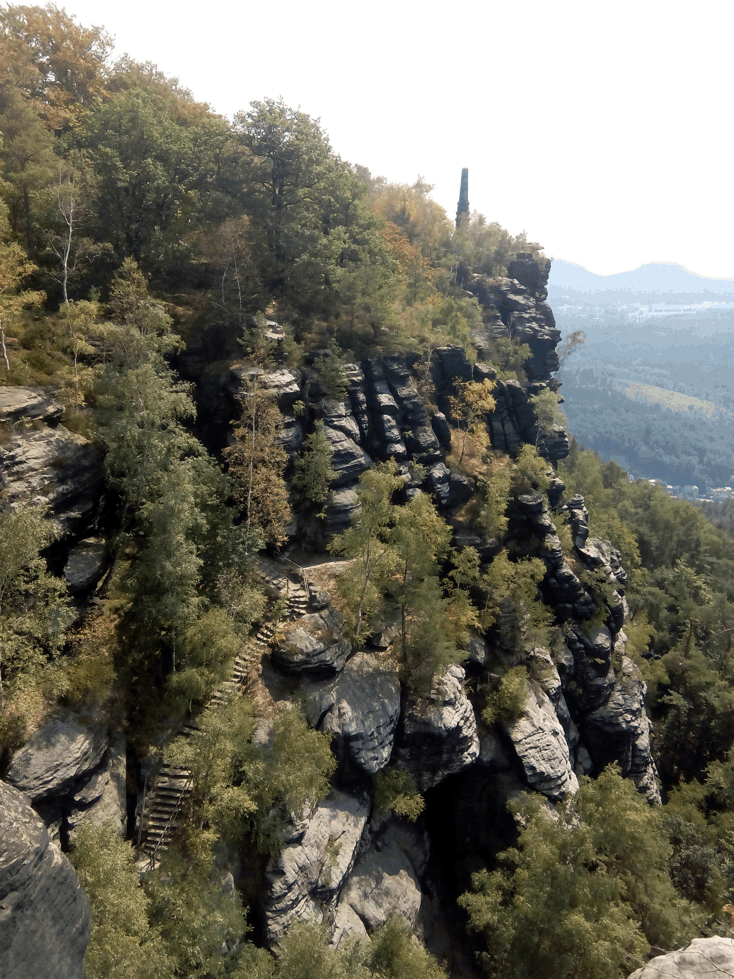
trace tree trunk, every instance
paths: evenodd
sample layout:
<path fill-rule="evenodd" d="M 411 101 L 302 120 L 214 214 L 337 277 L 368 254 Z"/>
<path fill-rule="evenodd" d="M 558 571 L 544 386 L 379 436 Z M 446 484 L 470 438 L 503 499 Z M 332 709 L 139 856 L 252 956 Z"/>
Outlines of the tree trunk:
<path fill-rule="evenodd" d="M 7 354 L 4 330 L 0 322 L 0 348 L 7 373 L 10 371 L 10 366 Z"/>

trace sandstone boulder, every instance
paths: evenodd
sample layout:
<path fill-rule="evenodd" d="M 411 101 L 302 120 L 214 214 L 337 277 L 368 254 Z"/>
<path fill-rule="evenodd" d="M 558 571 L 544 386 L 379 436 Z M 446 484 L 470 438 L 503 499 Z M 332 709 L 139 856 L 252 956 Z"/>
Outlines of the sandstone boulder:
<path fill-rule="evenodd" d="M 371 465 L 372 461 L 369 455 L 352 439 L 339 430 L 328 425 L 324 425 L 323 431 L 329 443 L 332 454 L 330 464 L 336 475 L 331 485 L 338 487 L 356 481 L 361 474 Z"/>
<path fill-rule="evenodd" d="M 277 858 L 271 861 L 266 872 L 267 891 L 263 906 L 267 936 L 270 944 L 277 945 L 283 938 L 290 924 L 296 920 L 320 922 L 324 909 L 339 891 L 354 862 L 358 845 L 369 814 L 368 799 L 332 789 L 330 794 L 296 830 Z"/>
<path fill-rule="evenodd" d="M 304 616 L 282 629 L 273 647 L 273 661 L 280 669 L 288 673 L 321 676 L 341 672 L 351 653 L 351 644 L 342 636 L 340 615 L 334 610 L 330 608 Z"/>
<path fill-rule="evenodd" d="M 332 428 L 341 432 L 355 442 L 359 442 L 361 437 L 359 426 L 347 402 L 343 402 L 332 400 L 323 400 L 321 404 L 321 415 L 324 423 Z"/>
<path fill-rule="evenodd" d="M 340 487 L 330 492 L 326 502 L 325 529 L 328 535 L 335 535 L 342 532 L 349 527 L 352 521 L 360 511 L 360 505 L 357 493 L 354 489 L 347 487 Z"/>
<path fill-rule="evenodd" d="M 100 538 L 88 538 L 75 545 L 70 551 L 63 572 L 70 594 L 83 593 L 95 585 L 102 575 L 105 561 L 105 542 Z"/>
<path fill-rule="evenodd" d="M 717 936 L 695 939 L 685 948 L 663 954 L 651 959 L 647 964 L 630 975 L 628 979 L 711 979 L 734 975 L 734 939 Z"/>
<path fill-rule="evenodd" d="M 5 979 L 29 979 L 36 976 L 45 979 L 83 979 L 83 960 L 91 929 L 91 915 L 88 901 L 68 860 L 49 839 L 45 826 L 29 806 L 26 797 L 10 785 L 0 782 L 0 975 Z"/>
<path fill-rule="evenodd" d="M 569 746 L 561 723 L 551 700 L 537 682 L 529 681 L 527 685 L 527 699 L 522 712 L 517 718 L 501 720 L 501 726 L 511 741 L 523 768 L 526 780 L 530 786 L 553 800 L 558 800 L 578 790 L 578 781 L 574 772 L 569 752 Z"/>
<path fill-rule="evenodd" d="M 333 925 L 333 943 L 338 944 L 346 938 L 362 938 L 385 923 L 391 914 L 398 913 L 415 930 L 421 909 L 422 895 L 421 887 L 414 869 L 406 853 L 394 838 L 381 841 L 380 850 L 373 847 L 359 860 L 344 889 L 335 911 Z"/>
<path fill-rule="evenodd" d="M 102 763 L 75 790 L 68 804 L 67 819 L 68 830 L 73 833 L 84 821 L 96 826 L 108 825 L 113 826 L 119 835 L 124 835 L 127 822 L 126 797 L 126 747 L 124 738 L 120 736 L 111 745 Z"/>
<path fill-rule="evenodd" d="M 334 734 L 338 751 L 343 751 L 364 773 L 373 774 L 389 763 L 400 713 L 400 684 L 396 674 L 380 669 L 377 657 L 359 652 L 350 660 L 341 674 L 335 679 L 316 688 L 308 696 L 308 718 L 314 727 Z"/>
<path fill-rule="evenodd" d="M 273 394 L 277 400 L 279 409 L 283 412 L 292 407 L 295 402 L 301 398 L 301 373 L 297 370 L 282 369 L 267 373 L 260 368 L 248 366 L 235 366 L 230 370 L 227 382 L 227 388 L 232 396 L 238 398 L 255 379 L 259 387 Z"/>
<path fill-rule="evenodd" d="M 428 697 L 415 699 L 409 703 L 398 737 L 397 756 L 399 765 L 410 772 L 422 792 L 440 783 L 444 778 L 461 770 L 474 762 L 479 754 L 479 742 L 474 711 L 462 688 L 465 672 L 460 666 L 449 666 L 442 675 L 435 677 Z"/>
<path fill-rule="evenodd" d="M 29 796 L 31 803 L 67 793 L 77 779 L 95 768 L 102 759 L 108 745 L 106 732 L 101 725 L 84 726 L 72 715 L 65 715 L 42 726 L 13 757 L 6 778 L 9 783 Z"/>

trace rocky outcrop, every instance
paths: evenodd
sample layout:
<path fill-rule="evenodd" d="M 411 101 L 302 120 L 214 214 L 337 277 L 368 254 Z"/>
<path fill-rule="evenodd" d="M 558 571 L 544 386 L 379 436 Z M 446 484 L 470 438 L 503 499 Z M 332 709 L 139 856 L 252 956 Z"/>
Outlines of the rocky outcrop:
<path fill-rule="evenodd" d="M 53 796 L 57 797 L 66 794 L 80 778 L 91 772 L 101 761 L 108 746 L 107 733 L 101 725 L 84 726 L 74 716 L 66 715 L 53 720 L 41 727 L 13 757 L 6 778 L 9 783 L 27 795 L 32 802 L 39 802 Z"/>
<path fill-rule="evenodd" d="M 398 764 L 410 772 L 420 790 L 424 791 L 438 784 L 448 776 L 461 770 L 475 761 L 479 754 L 479 741 L 474 710 L 462 687 L 466 672 L 460 666 L 450 666 L 443 674 L 434 678 L 430 692 L 425 698 L 413 698 L 407 706 L 399 733 L 396 751 Z"/>
<path fill-rule="evenodd" d="M 379 850 L 374 846 L 362 857 L 352 873 L 336 908 L 333 923 L 333 941 L 338 944 L 345 939 L 367 937 L 370 932 L 384 924 L 391 914 L 398 913 L 415 931 L 423 899 L 421 884 L 407 855 L 395 839 L 382 840 Z"/>
<path fill-rule="evenodd" d="M 64 569 L 64 576 L 70 594 L 78 594 L 89 590 L 101 577 L 104 569 L 106 548 L 104 540 L 100 538 L 88 538 L 71 548 Z"/>
<path fill-rule="evenodd" d="M 654 804 L 660 804 L 661 800 L 654 763 L 651 756 L 650 739 L 650 724 L 644 705 L 646 686 L 637 666 L 625 656 L 615 674 L 614 682 L 608 699 L 601 705 L 587 714 L 583 722 L 584 741 L 599 770 L 612 761 L 617 762 L 623 775 L 630 777 L 649 801 Z"/>
<path fill-rule="evenodd" d="M 272 656 L 275 664 L 283 671 L 292 674 L 319 676 L 334 674 L 341 671 L 351 654 L 351 645 L 341 632 L 341 618 L 333 608 L 311 614 L 303 616 L 295 622 L 281 628 L 274 644 Z"/>
<path fill-rule="evenodd" d="M 546 286 L 550 266 L 543 267 L 531 259 L 518 262 L 513 267 L 521 278 L 489 278 L 475 274 L 464 287 L 478 299 L 483 309 L 484 328 L 477 340 L 486 344 L 497 338 L 509 338 L 513 343 L 530 345 L 532 357 L 524 366 L 530 380 L 549 381 L 551 372 L 559 370 L 558 356 L 555 348 L 561 338 L 550 307 L 543 301 L 547 297 Z"/>
<path fill-rule="evenodd" d="M 645 685 L 635 665 L 623 655 L 624 643 L 623 627 L 627 609 L 623 594 L 627 579 L 619 553 L 609 542 L 589 537 L 588 516 L 583 497 L 577 494 L 559 508 L 559 516 L 567 515 L 573 538 L 575 554 L 588 570 L 616 590 L 604 594 L 606 622 L 593 628 L 585 624 L 596 611 L 598 602 L 568 566 L 544 499 L 539 493 L 518 496 L 512 518 L 513 531 L 518 535 L 531 532 L 539 542 L 536 552 L 546 563 L 548 572 L 542 586 L 547 600 L 559 618 L 567 620 L 566 641 L 555 663 L 545 663 L 542 672 L 547 677 L 557 673 L 558 682 L 544 688 L 553 701 L 571 753 L 581 737 L 575 768 L 585 773 L 599 771 L 614 760 L 651 803 L 660 804 L 657 774 L 651 751 L 648 720 L 644 705 Z M 572 709 L 577 722 L 571 723 L 568 702 L 562 689 L 572 683 Z M 563 485 L 558 479 L 549 495 L 559 504 Z"/>
<path fill-rule="evenodd" d="M 333 681 L 320 685 L 308 693 L 308 716 L 313 726 L 332 734 L 338 756 L 347 756 L 358 769 L 368 774 L 373 774 L 385 766 L 390 759 L 400 713 L 400 684 L 396 674 L 382 669 L 376 656 L 363 653 L 354 655 L 340 675 Z"/>
<path fill-rule="evenodd" d="M 75 532 L 91 520 L 99 502 L 103 486 L 102 449 L 81 436 L 70 432 L 60 424 L 53 428 L 27 429 L 15 431 L 0 449 L 0 504 L 15 510 L 30 501 L 45 500 L 62 533 L 67 534 Z"/>
<path fill-rule="evenodd" d="M 526 702 L 521 714 L 516 718 L 503 720 L 501 725 L 512 744 L 521 764 L 528 784 L 555 802 L 578 790 L 578 783 L 569 752 L 569 744 L 564 730 L 550 697 L 536 682 L 530 681 L 527 685 Z"/>
<path fill-rule="evenodd" d="M 63 408 L 52 400 L 43 389 L 26 387 L 1 387 L 0 392 L 0 423 L 15 423 L 23 420 L 55 424 L 60 420 L 63 413 Z"/>
<path fill-rule="evenodd" d="M 268 865 L 266 876 L 266 895 L 263 906 L 268 942 L 275 945 L 279 944 L 293 920 L 321 921 L 324 911 L 335 900 L 354 862 L 358 845 L 369 814 L 368 798 L 333 790 L 325 800 L 316 807 L 308 819 L 292 824 L 280 855 Z"/>
<path fill-rule="evenodd" d="M 705 938 L 697 938 L 684 948 L 656 956 L 645 965 L 631 974 L 628 979 L 714 979 L 714 977 L 726 977 L 734 975 L 734 939 L 717 936 Z"/>
<path fill-rule="evenodd" d="M 50 840 L 45 826 L 31 808 L 22 793 L 0 781 L 0 974 L 5 979 L 28 979 L 33 976 L 48 979 L 82 979 L 84 954 L 89 940 L 91 921 L 89 905 L 70 864 Z"/>

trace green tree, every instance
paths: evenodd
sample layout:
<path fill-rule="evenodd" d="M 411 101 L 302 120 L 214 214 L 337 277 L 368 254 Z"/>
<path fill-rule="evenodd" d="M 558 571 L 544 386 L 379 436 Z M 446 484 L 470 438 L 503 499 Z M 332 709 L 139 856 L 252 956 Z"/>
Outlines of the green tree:
<path fill-rule="evenodd" d="M 314 366 L 319 378 L 319 384 L 323 391 L 326 398 L 342 402 L 346 396 L 349 382 L 344 370 L 344 363 L 338 343 L 333 338 L 330 342 L 328 354 L 319 358 Z"/>
<path fill-rule="evenodd" d="M 484 475 L 480 478 L 479 485 L 482 503 L 479 516 L 479 524 L 489 539 L 501 539 L 505 533 L 508 525 L 507 508 L 509 504 L 514 472 L 513 464 L 509 457 L 496 454 L 488 462 Z"/>
<path fill-rule="evenodd" d="M 634 969 L 653 947 L 670 947 L 684 939 L 692 926 L 689 906 L 677 897 L 668 876 L 669 845 L 663 830 L 660 810 L 650 807 L 614 767 L 606 769 L 596 780 L 583 783 L 577 796 L 560 805 L 554 815 L 539 799 L 527 797 L 514 807 L 520 818 L 518 847 L 502 853 L 500 870 L 483 871 L 473 877 L 474 890 L 459 899 L 469 916 L 471 929 L 481 932 L 486 948 L 482 959 L 487 975 L 551 979 L 620 979 Z"/>
<path fill-rule="evenodd" d="M 248 211 L 265 238 L 264 275 L 273 292 L 291 294 L 299 261 L 315 249 L 323 235 L 323 212 L 335 168 L 340 165 L 332 155 L 328 141 L 318 122 L 299 110 L 290 109 L 282 100 L 267 99 L 261 102 L 253 102 L 249 111 L 238 114 L 235 123 L 242 141 L 252 154 L 246 178 L 248 187 Z"/>
<path fill-rule="evenodd" d="M 213 851 L 214 840 L 210 834 L 189 830 L 180 849 L 169 848 L 162 856 L 160 869 L 145 875 L 142 880 L 143 889 L 149 900 L 149 916 L 152 930 L 160 933 L 174 965 L 174 975 L 181 978 L 194 976 L 205 978 L 236 974 L 240 944 L 248 930 L 243 906 L 236 890 L 223 888 L 222 871 L 217 867 Z"/>
<path fill-rule="evenodd" d="M 349 528 L 331 542 L 330 551 L 356 559 L 346 574 L 339 577 L 339 589 L 345 601 L 347 627 L 356 642 L 368 628 L 370 621 L 382 609 L 385 584 L 391 568 L 392 553 L 386 534 L 392 519 L 392 496 L 402 485 L 393 460 L 385 464 L 371 467 L 360 478 L 358 491 L 359 509 Z"/>
<path fill-rule="evenodd" d="M 373 975 L 390 979 L 445 979 L 446 974 L 431 955 L 415 940 L 411 930 L 406 921 L 399 914 L 392 914 L 383 926 L 373 932 L 367 956 L 367 963 Z"/>
<path fill-rule="evenodd" d="M 536 416 L 537 431 L 536 440 L 536 447 L 555 435 L 555 428 L 559 426 L 564 427 L 565 420 L 558 407 L 558 396 L 548 388 L 544 388 L 541 392 L 530 398 L 530 403 Z"/>
<path fill-rule="evenodd" d="M 284 303 L 305 314 L 340 317 L 345 311 L 354 328 L 355 320 L 366 315 L 372 327 L 382 321 L 384 312 L 381 285 L 363 271 L 381 266 L 381 280 L 390 280 L 392 266 L 369 209 L 362 204 L 366 189 L 351 167 L 333 153 L 319 122 L 277 100 L 267 99 L 236 116 L 235 128 L 242 146 L 250 152 L 242 164 L 245 175 L 244 206 L 252 221 L 254 248 L 261 276 L 268 289 Z"/>
<path fill-rule="evenodd" d="M 55 525 L 49 520 L 44 507 L 29 504 L 16 511 L 0 513 L 0 648 L 2 655 L 0 662 L 0 714 L 3 708 L 3 686 L 12 694 L 17 688 L 42 682 L 49 656 L 58 653 L 63 639 L 64 612 L 67 604 L 65 585 L 49 574 L 42 553 L 57 536 Z"/>
<path fill-rule="evenodd" d="M 475 466 L 479 467 L 490 447 L 490 440 L 486 425 L 486 416 L 494 410 L 496 403 L 491 394 L 495 384 L 486 379 L 481 382 L 468 381 L 460 384 L 456 395 L 449 398 L 450 409 L 458 430 L 454 433 L 459 446 L 452 453 L 457 456 L 456 464 L 460 466 L 471 458 Z"/>
<path fill-rule="evenodd" d="M 259 534 L 262 540 L 272 545 L 278 545 L 286 539 L 285 528 L 291 517 L 286 486 L 283 478 L 288 459 L 280 438 L 284 423 L 274 395 L 260 384 L 260 368 L 253 368 L 246 379 L 240 398 L 242 416 L 233 423 L 233 442 L 225 451 L 230 473 L 236 483 L 237 493 L 245 512 L 248 540 Z"/>
<path fill-rule="evenodd" d="M 574 351 L 585 344 L 586 340 L 585 335 L 583 330 L 574 330 L 568 334 L 566 339 L 557 350 L 559 361 L 562 365 Z"/>
<path fill-rule="evenodd" d="M 176 700 L 204 697 L 220 674 L 225 656 L 218 642 L 203 643 L 195 637 L 197 628 L 205 629 L 207 620 L 196 626 L 216 598 L 216 576 L 230 568 L 241 542 L 225 504 L 234 488 L 183 424 L 195 414 L 187 387 L 175 381 L 162 355 L 174 346 L 169 318 L 149 293 L 144 277 L 132 260 L 125 261 L 111 288 L 110 311 L 115 321 L 108 331 L 114 355 L 102 375 L 97 405 L 101 431 L 108 447 L 105 461 L 109 484 L 122 496 L 118 553 L 124 558 L 117 583 L 128 602 L 122 628 L 132 710 L 138 710 L 167 673 L 175 673 L 182 667 L 183 676 L 169 681 L 168 688 Z M 211 588 L 206 588 L 204 569 L 211 577 Z"/>
<path fill-rule="evenodd" d="M 14 234 L 24 232 L 26 252 L 29 258 L 34 258 L 36 247 L 36 233 L 34 213 L 34 198 L 36 193 L 50 185 L 56 165 L 52 138 L 28 100 L 23 95 L 18 88 L 7 82 L 0 86 L 0 131 L 3 137 L 0 146 L 0 158 L 3 168 L 3 176 L 7 183 L 5 195 L 9 210 L 10 223 Z"/>
<path fill-rule="evenodd" d="M 405 505 L 395 508 L 388 537 L 391 548 L 391 573 L 386 586 L 390 604 L 399 610 L 401 623 L 400 640 L 402 659 L 411 682 L 427 689 L 432 676 L 457 658 L 457 651 L 452 639 L 448 616 L 450 600 L 444 596 L 439 577 L 441 565 L 450 548 L 451 530 L 437 512 L 429 497 L 422 493 L 415 496 Z"/>
<path fill-rule="evenodd" d="M 97 99 L 104 97 L 108 58 L 112 48 L 112 38 L 99 27 L 83 27 L 64 10 L 52 4 L 41 6 L 7 4 L 0 12 L 0 67 L 10 69 L 20 88 L 52 132 L 63 133 L 79 124 Z"/>
<path fill-rule="evenodd" d="M 85 978 L 92 979 L 167 979 L 174 976 L 174 963 L 167 950 L 159 928 L 151 924 L 151 900 L 142 888 L 133 848 L 109 826 L 95 826 L 86 821 L 77 829 L 71 858 L 84 891 L 90 902 L 92 914 L 92 933 L 85 957 Z"/>
<path fill-rule="evenodd" d="M 302 451 L 295 462 L 295 471 L 292 484 L 300 500 L 308 507 L 317 507 L 325 502 L 328 496 L 330 483 L 336 478 L 336 474 L 331 467 L 332 449 L 323 429 L 323 422 L 317 419 L 313 432 L 306 437 Z"/>
<path fill-rule="evenodd" d="M 547 629 L 553 620 L 549 609 L 539 600 L 538 587 L 547 573 L 545 564 L 540 558 L 529 558 L 512 561 L 506 549 L 501 549 L 480 581 L 486 597 L 480 620 L 485 629 L 498 622 L 505 637 L 519 654 L 525 643 L 535 640 L 546 646 L 548 641 Z"/>
<path fill-rule="evenodd" d="M 110 241 L 116 253 L 131 257 L 152 271 L 165 272 L 188 261 L 192 252 L 183 239 L 204 221 L 215 190 L 213 177 L 219 170 L 216 157 L 230 137 L 226 122 L 173 88 L 143 90 L 134 87 L 120 89 L 96 105 L 87 120 L 79 145 L 88 151 L 98 181 L 97 240 Z"/>
<path fill-rule="evenodd" d="M 40 305 L 44 297 L 42 292 L 21 289 L 22 282 L 37 268 L 26 257 L 21 248 L 15 242 L 7 243 L 0 241 L 0 348 L 6 372 L 10 372 L 10 364 L 7 351 L 6 332 L 16 321 L 23 309 Z"/>
<path fill-rule="evenodd" d="M 195 739 L 178 738 L 169 749 L 169 758 L 193 771 L 194 780 L 194 820 L 198 828 L 223 835 L 235 844 L 247 840 L 264 853 L 276 854 L 282 846 L 282 830 L 285 821 L 292 816 L 299 817 L 325 796 L 336 764 L 330 749 L 330 735 L 312 730 L 298 707 L 287 707 L 275 716 L 266 743 L 254 744 L 252 740 L 254 725 L 251 705 L 244 697 L 236 697 L 226 705 L 209 707 L 200 717 L 201 734 Z"/>
<path fill-rule="evenodd" d="M 88 160 L 83 153 L 74 150 L 65 161 L 59 163 L 52 183 L 54 196 L 53 215 L 45 234 L 47 245 L 44 258 L 51 263 L 46 266 L 46 271 L 61 287 L 63 304 L 69 304 L 69 287 L 92 263 L 110 249 L 110 245 L 97 243 L 82 232 L 90 229 L 96 203 L 96 181 Z"/>

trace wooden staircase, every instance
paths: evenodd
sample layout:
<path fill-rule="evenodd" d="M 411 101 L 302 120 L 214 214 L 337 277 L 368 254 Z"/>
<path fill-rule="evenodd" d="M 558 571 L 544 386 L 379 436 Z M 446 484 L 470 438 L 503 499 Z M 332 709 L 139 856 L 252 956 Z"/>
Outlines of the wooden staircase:
<path fill-rule="evenodd" d="M 164 761 L 156 774 L 150 790 L 145 792 L 139 823 L 138 865 L 141 872 L 155 869 L 161 854 L 167 847 L 182 818 L 186 803 L 193 790 L 192 773 L 187 769 Z M 261 684 L 262 659 L 274 637 L 276 629 L 273 623 L 264 623 L 255 635 L 248 640 L 235 658 L 231 676 L 214 690 L 205 708 L 225 705 L 240 693 L 245 693 L 257 703 Z M 303 581 L 295 582 L 276 562 L 261 558 L 254 558 L 255 566 L 266 587 L 287 601 L 286 616 L 290 622 L 306 614 L 309 605 L 308 584 L 302 571 L 298 569 Z M 196 737 L 201 729 L 193 720 L 183 723 L 177 734 L 187 737 Z"/>

